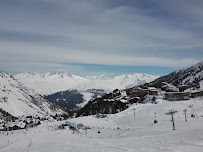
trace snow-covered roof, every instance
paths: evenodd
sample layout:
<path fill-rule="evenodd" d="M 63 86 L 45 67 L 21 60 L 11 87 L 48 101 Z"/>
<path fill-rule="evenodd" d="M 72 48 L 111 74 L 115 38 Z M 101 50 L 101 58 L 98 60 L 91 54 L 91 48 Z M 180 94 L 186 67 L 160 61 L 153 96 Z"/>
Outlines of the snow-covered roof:
<path fill-rule="evenodd" d="M 127 100 L 121 99 L 120 101 L 123 103 L 127 103 Z"/>
<path fill-rule="evenodd" d="M 121 96 L 126 96 L 126 94 L 127 96 L 126 91 L 122 91 L 121 94 Z"/>
<path fill-rule="evenodd" d="M 140 97 L 132 97 L 134 98 L 130 98 L 130 100 L 135 99 L 140 99 Z"/>
<path fill-rule="evenodd" d="M 158 89 L 154 87 L 148 87 L 149 90 L 154 91 L 158 91 Z"/>
<path fill-rule="evenodd" d="M 9 127 L 12 127 L 17 126 L 21 128 L 24 128 L 26 124 L 23 122 L 17 122 L 19 123 L 14 122 L 10 124 L 9 123 Z"/>

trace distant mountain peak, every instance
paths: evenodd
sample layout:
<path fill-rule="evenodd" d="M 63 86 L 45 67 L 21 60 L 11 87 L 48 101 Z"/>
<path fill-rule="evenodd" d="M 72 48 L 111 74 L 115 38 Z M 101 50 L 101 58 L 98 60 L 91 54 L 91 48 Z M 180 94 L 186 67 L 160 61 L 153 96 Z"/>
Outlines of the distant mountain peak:
<path fill-rule="evenodd" d="M 39 93 L 43 95 L 49 95 L 57 92 L 69 90 L 74 90 L 85 91 L 89 89 L 102 89 L 108 91 L 112 91 L 116 89 L 125 89 L 129 87 L 130 86 L 134 86 L 146 83 L 151 81 L 157 78 L 157 76 L 138 74 L 128 74 L 117 76 L 113 78 L 109 78 L 104 75 L 94 76 L 90 76 L 82 77 L 74 75 L 72 75 L 68 73 L 63 70 L 58 70 L 55 74 L 45 73 L 47 74 L 37 75 L 33 76 L 33 75 L 26 74 L 26 75 L 22 74 L 14 75 L 16 76 L 14 77 L 27 86 L 33 89 Z"/>
<path fill-rule="evenodd" d="M 59 75 L 63 77 L 66 76 L 72 77 L 72 74 L 69 73 L 63 69 L 59 69 L 53 74 L 55 75 Z"/>
<path fill-rule="evenodd" d="M 53 74 L 66 74 L 67 72 L 63 69 L 59 69 Z"/>

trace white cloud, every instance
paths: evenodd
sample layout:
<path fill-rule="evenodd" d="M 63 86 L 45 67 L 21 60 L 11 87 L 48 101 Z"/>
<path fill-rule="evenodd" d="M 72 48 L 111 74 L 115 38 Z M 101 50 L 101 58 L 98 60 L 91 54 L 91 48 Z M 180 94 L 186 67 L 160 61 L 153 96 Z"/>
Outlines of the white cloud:
<path fill-rule="evenodd" d="M 98 52 L 94 52 L 86 50 L 79 50 L 68 48 L 56 47 L 42 46 L 44 45 L 37 46 L 30 44 L 18 43 L 10 45 L 8 44 L 4 47 L 4 45 L 0 43 L 0 48 L 5 51 L 1 56 L 0 64 L 2 65 L 14 67 L 17 69 L 18 66 L 22 68 L 23 66 L 27 71 L 31 67 L 36 67 L 32 70 L 39 68 L 49 68 L 53 67 L 54 69 L 57 67 L 64 68 L 64 65 L 59 63 L 71 63 L 94 64 L 110 65 L 137 66 L 151 66 L 174 67 L 186 67 L 193 64 L 199 62 L 199 60 L 190 58 L 179 58 L 175 59 L 171 58 L 158 57 L 154 56 L 146 57 L 131 56 L 130 54 L 125 54 L 121 56 L 120 54 L 114 53 L 109 52 L 109 53 Z"/>
<path fill-rule="evenodd" d="M 162 16 L 162 13 L 155 16 L 147 13 L 147 9 L 129 5 L 120 5 L 110 6 L 111 2 L 85 1 L 59 1 L 54 0 L 50 1 L 19 1 L 20 5 L 15 5 L 12 3 L 3 3 L 0 6 L 0 54 L 1 52 L 0 61 L 1 67 L 17 71 L 25 71 L 32 70 L 28 67 L 31 66 L 33 71 L 45 71 L 41 69 L 49 69 L 58 67 L 63 68 L 65 63 L 97 64 L 108 65 L 152 66 L 173 67 L 186 67 L 201 61 L 203 57 L 201 53 L 203 37 L 201 31 L 196 29 L 196 25 L 201 25 L 202 20 L 201 10 L 199 6 L 184 3 L 184 7 L 187 8 L 187 11 L 178 7 L 184 2 L 173 5 L 168 5 L 168 3 L 160 3 L 160 13 L 163 11 L 168 12 L 169 16 Z M 177 15 L 179 19 L 182 15 L 186 19 L 186 23 L 191 21 L 195 21 L 192 27 L 177 21 L 177 19 L 169 19 L 170 14 Z M 67 67 L 71 69 L 76 68 L 81 71 L 85 69 L 79 67 Z M 150 12 L 158 9 L 151 7 Z"/>

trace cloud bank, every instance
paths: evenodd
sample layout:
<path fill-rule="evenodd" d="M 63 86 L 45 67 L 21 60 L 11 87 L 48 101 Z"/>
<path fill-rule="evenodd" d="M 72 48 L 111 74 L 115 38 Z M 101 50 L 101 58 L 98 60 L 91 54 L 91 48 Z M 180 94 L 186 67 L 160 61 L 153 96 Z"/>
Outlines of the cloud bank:
<path fill-rule="evenodd" d="M 203 12 L 201 8 L 203 7 L 203 2 L 199 0 L 189 1 L 190 0 L 164 1 L 159 0 L 153 1 L 125 1 L 119 0 L 105 1 L 87 0 L 83 1 L 49 0 L 35 0 L 25 1 L 27 0 L 13 1 L 9 0 L 0 2 L 0 63 L 0 68 L 7 70 L 9 72 L 21 72 L 33 70 L 33 71 L 52 71 L 58 68 L 63 68 L 69 71 L 75 68 L 75 72 L 87 70 L 80 66 L 73 66 L 73 64 L 89 64 L 123 66 L 145 66 L 173 68 L 182 68 L 197 63 L 203 59 Z"/>

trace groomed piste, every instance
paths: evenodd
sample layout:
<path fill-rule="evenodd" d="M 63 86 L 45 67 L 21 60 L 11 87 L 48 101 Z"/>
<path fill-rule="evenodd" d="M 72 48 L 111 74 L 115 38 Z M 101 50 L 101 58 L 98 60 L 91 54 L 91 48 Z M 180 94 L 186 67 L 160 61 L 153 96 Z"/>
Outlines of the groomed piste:
<path fill-rule="evenodd" d="M 65 124 L 65 121 L 49 122 L 44 123 L 36 127 L 25 130 L 18 130 L 14 131 L 4 132 L 0 132 L 0 152 L 28 152 L 26 151 L 38 152 L 73 151 L 71 152 L 82 151 L 89 152 L 102 151 L 121 152 L 126 151 L 157 152 L 170 151 L 168 152 L 181 151 L 187 152 L 196 151 L 198 152 L 203 151 L 203 110 L 202 112 L 203 104 L 203 98 L 197 98 L 186 101 L 181 101 L 173 102 L 157 99 L 158 104 L 135 104 L 126 110 L 116 114 L 107 115 L 105 118 L 98 118 L 94 115 L 90 116 L 71 119 L 68 120 L 75 123 L 82 123 L 87 129 L 70 129 L 68 126 L 63 129 L 58 128 L 61 124 Z M 173 115 L 175 126 L 175 130 L 173 130 L 173 126 L 171 120 L 171 116 L 165 114 L 172 109 L 178 111 Z M 188 109 L 186 114 L 187 122 L 185 119 L 184 109 Z M 190 117 L 194 110 L 195 117 Z M 155 116 L 158 123 L 154 123 Z"/>

